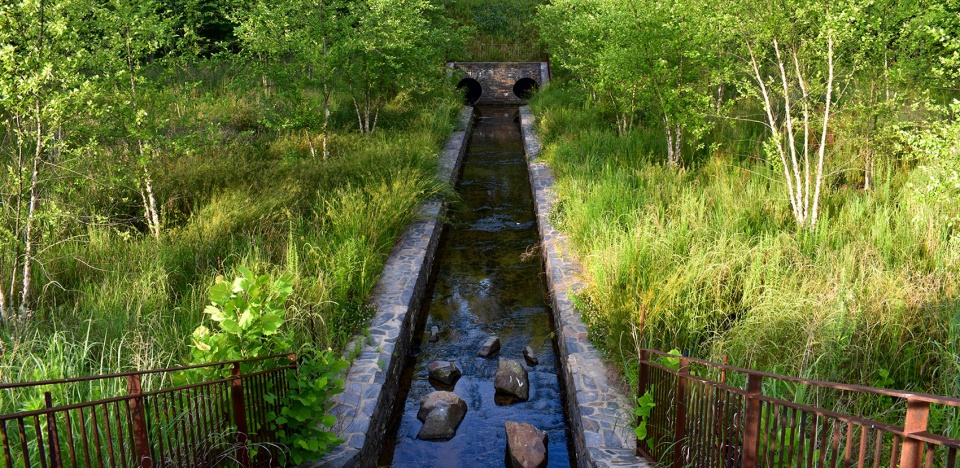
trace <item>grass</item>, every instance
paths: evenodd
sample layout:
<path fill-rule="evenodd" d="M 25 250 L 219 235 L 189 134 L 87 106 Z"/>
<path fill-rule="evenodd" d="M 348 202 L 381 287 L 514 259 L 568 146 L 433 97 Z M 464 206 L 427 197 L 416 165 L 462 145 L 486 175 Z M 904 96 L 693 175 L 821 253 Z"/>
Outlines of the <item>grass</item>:
<path fill-rule="evenodd" d="M 72 159 L 56 177 L 75 187 L 63 204 L 85 217 L 65 217 L 50 225 L 61 242 L 46 244 L 37 260 L 36 316 L 29 328 L 5 328 L 0 376 L 3 381 L 35 380 L 88 375 L 131 368 L 148 369 L 180 364 L 188 351 L 190 333 L 203 322 L 208 289 L 217 275 L 232 277 L 237 266 L 246 266 L 259 273 L 292 273 L 296 279 L 294 298 L 289 305 L 288 320 L 297 339 L 340 350 L 365 324 L 371 313 L 364 304 L 395 240 L 415 215 L 415 207 L 427 197 L 446 191 L 435 178 L 438 151 L 452 128 L 459 102 L 452 90 L 440 88 L 415 96 L 401 96 L 383 109 L 377 133 L 359 135 L 348 96 L 335 96 L 328 161 L 313 152 L 320 152 L 320 95 L 309 91 L 293 96 L 258 90 L 244 74 L 214 63 L 181 73 L 203 78 L 185 87 L 181 75 L 163 89 L 176 105 L 156 104 L 152 112 L 162 112 L 170 122 L 163 130 L 167 138 L 152 168 L 164 226 L 159 242 L 146 234 L 135 184 L 104 177 L 95 184 L 81 185 L 107 159 L 124 157 L 123 145 L 107 142 L 88 158 Z M 279 83 L 287 89 L 299 89 L 295 83 Z"/>
<path fill-rule="evenodd" d="M 472 34 L 467 38 L 464 56 L 452 58 L 456 61 L 546 61 L 546 55 L 540 46 L 538 33 L 532 22 L 537 7 L 541 4 L 543 0 L 445 0 L 444 4 L 449 17 L 453 18 L 458 26 L 471 28 Z"/>
<path fill-rule="evenodd" d="M 758 130 L 748 127 L 720 126 L 707 143 L 713 149 L 700 151 L 681 170 L 668 168 L 660 132 L 641 128 L 620 138 L 600 113 L 578 92 L 553 85 L 533 101 L 546 157 L 557 175 L 558 208 L 555 217 L 560 228 L 568 234 L 585 268 L 588 286 L 576 299 L 594 340 L 612 356 L 631 355 L 631 329 L 639 323 L 641 308 L 646 308 L 644 345 L 662 350 L 679 349 L 689 355 L 718 361 L 727 354 L 732 364 L 812 378 L 954 395 L 960 390 L 957 386 L 957 322 L 960 318 L 960 240 L 936 210 L 911 196 L 907 183 L 917 176 L 909 166 L 888 162 L 879 169 L 876 188 L 866 192 L 835 176 L 823 198 L 822 219 L 814 231 L 796 228 L 776 172 L 753 157 Z M 886 410 L 869 402 L 849 403 L 873 415 Z"/>

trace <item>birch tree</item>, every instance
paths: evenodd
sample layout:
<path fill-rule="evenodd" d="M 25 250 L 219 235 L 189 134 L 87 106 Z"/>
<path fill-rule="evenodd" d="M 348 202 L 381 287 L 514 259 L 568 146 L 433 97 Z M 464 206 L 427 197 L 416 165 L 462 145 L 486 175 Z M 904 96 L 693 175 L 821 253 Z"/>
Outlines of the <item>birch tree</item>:
<path fill-rule="evenodd" d="M 360 133 L 369 133 L 376 130 L 381 109 L 391 99 L 403 92 L 409 92 L 442 82 L 444 71 L 444 54 L 449 48 L 450 43 L 456 39 L 449 28 L 439 28 L 435 23 L 438 19 L 439 8 L 428 0 L 364 0 L 353 3 L 354 23 L 345 40 L 343 52 L 347 60 L 345 67 L 344 81 L 352 96 Z"/>
<path fill-rule="evenodd" d="M 258 0 L 256 2 L 234 13 L 233 18 L 239 23 L 236 33 L 246 53 L 278 60 L 284 60 L 302 77 L 314 82 L 322 93 L 322 108 L 317 111 L 323 116 L 321 134 L 322 157 L 325 161 L 329 155 L 328 133 L 331 111 L 331 101 L 336 77 L 340 74 L 344 63 L 343 53 L 346 27 L 351 17 L 345 3 L 340 0 L 298 0 L 294 1 Z"/>
<path fill-rule="evenodd" d="M 846 40 L 845 27 L 857 16 L 859 9 L 853 2 L 820 1 L 816 2 L 793 1 L 783 2 L 747 0 L 738 2 L 733 10 L 739 14 L 726 16 L 727 26 L 737 34 L 742 47 L 740 55 L 744 63 L 744 79 L 741 83 L 744 91 L 760 99 L 764 114 L 763 121 L 770 134 L 765 147 L 781 170 L 793 216 L 799 226 L 811 228 L 817 224 L 821 197 L 833 140 L 829 122 L 835 111 L 835 101 L 838 79 L 845 79 L 849 75 L 839 76 L 836 53 L 839 43 Z"/>
<path fill-rule="evenodd" d="M 99 49 L 99 62 L 107 78 L 108 96 L 122 123 L 122 135 L 133 148 L 133 157 L 128 159 L 135 172 L 134 178 L 142 203 L 144 220 L 151 236 L 159 242 L 161 234 L 161 215 L 153 180 L 153 169 L 157 148 L 155 137 L 159 132 L 146 104 L 158 94 L 143 73 L 149 57 L 166 45 L 169 36 L 167 25 L 156 13 L 160 6 L 154 0 L 106 0 L 97 11 L 97 24 L 101 29 L 103 40 Z"/>
<path fill-rule="evenodd" d="M 0 254 L 0 275 L 5 291 L 0 308 L 4 319 L 11 319 L 16 309 L 20 318 L 25 320 L 31 313 L 36 255 L 42 236 L 38 228 L 38 220 L 44 212 L 46 174 L 50 166 L 50 158 L 62 149 L 66 108 L 85 80 L 80 71 L 89 54 L 81 37 L 82 25 L 81 19 L 89 7 L 80 0 L 30 0 L 21 2 L 7 2 L 0 6 L 0 112 L 5 130 L 2 158 L 6 181 L 0 184 L 0 200 L 4 205 L 3 233 L 4 247 Z"/>

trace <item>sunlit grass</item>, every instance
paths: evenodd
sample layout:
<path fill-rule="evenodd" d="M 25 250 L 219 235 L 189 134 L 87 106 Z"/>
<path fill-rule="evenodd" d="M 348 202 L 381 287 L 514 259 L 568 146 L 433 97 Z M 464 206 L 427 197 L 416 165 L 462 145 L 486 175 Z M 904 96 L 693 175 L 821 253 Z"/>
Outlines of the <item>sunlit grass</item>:
<path fill-rule="evenodd" d="M 952 395 L 957 392 L 957 321 L 960 316 L 960 240 L 931 208 L 909 196 L 904 188 L 911 169 L 887 163 L 871 192 L 836 183 L 825 193 L 820 224 L 812 231 L 796 228 L 777 173 L 750 156 L 755 145 L 742 129 L 721 128 L 713 137 L 719 144 L 714 151 L 704 151 L 679 170 L 668 168 L 659 132 L 640 129 L 622 138 L 576 93 L 553 86 L 533 101 L 546 156 L 558 176 L 558 226 L 570 235 L 587 272 L 588 288 L 577 298 L 594 340 L 613 356 L 630 356 L 632 327 L 638 324 L 643 306 L 646 310 L 645 345 L 664 350 L 675 348 L 696 357 L 719 360 L 726 354 L 732 364 L 825 380 L 884 386 Z M 880 378 L 882 370 L 889 371 L 890 381 Z"/>
<path fill-rule="evenodd" d="M 173 106 L 150 110 L 170 113 L 172 140 L 154 166 L 154 181 L 162 207 L 163 229 L 159 242 L 145 234 L 137 188 L 121 180 L 107 190 L 95 186 L 83 209 L 98 215 L 62 226 L 64 242 L 45 246 L 38 258 L 36 312 L 31 330 L 6 327 L 2 356 L 3 380 L 63 378 L 126 369 L 148 369 L 181 363 L 189 348 L 189 334 L 203 321 L 208 288 L 219 275 L 230 277 L 240 265 L 261 273 L 293 273 L 298 283 L 289 307 L 289 325 L 297 339 L 340 350 L 364 326 L 371 313 L 364 304 L 397 237 L 414 216 L 419 202 L 443 191 L 435 176 L 440 146 L 451 131 L 459 102 L 452 90 L 435 90 L 421 96 L 404 96 L 383 108 L 378 131 L 368 136 L 356 133 L 354 112 L 346 96 L 336 96 L 329 139 L 330 157 L 322 159 L 320 120 L 312 113 L 320 108 L 320 94 L 306 92 L 297 96 L 267 95 L 236 82 L 231 69 L 189 70 L 206 78 L 199 85 L 168 90 L 184 97 Z M 104 157 L 123 157 L 123 147 L 107 147 Z M 291 90 L 303 84 L 286 83 Z"/>

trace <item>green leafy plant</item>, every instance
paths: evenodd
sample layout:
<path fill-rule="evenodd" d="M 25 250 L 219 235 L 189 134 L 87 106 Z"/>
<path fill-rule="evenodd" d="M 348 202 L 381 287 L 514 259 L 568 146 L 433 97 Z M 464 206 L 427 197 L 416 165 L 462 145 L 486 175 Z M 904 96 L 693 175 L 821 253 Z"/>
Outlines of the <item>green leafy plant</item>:
<path fill-rule="evenodd" d="M 637 406 L 634 411 L 634 414 L 640 418 L 640 421 L 634 432 L 639 440 L 645 440 L 648 446 L 652 451 L 654 443 L 652 439 L 647 439 L 647 423 L 653 408 L 656 406 L 653 394 L 653 386 L 642 395 L 643 396 L 637 398 Z"/>
<path fill-rule="evenodd" d="M 296 372 L 287 374 L 288 391 L 281 400 L 281 413 L 269 412 L 266 417 L 272 425 L 279 439 L 288 446 L 290 460 L 296 465 L 317 457 L 343 441 L 329 430 L 338 420 L 332 415 L 327 413 L 332 406 L 331 397 L 343 391 L 343 381 L 337 376 L 349 366 L 349 362 L 341 359 L 330 350 L 322 351 L 311 347 L 301 351 L 298 357 Z M 276 395 L 268 395 L 268 402 L 274 403 Z"/>
<path fill-rule="evenodd" d="M 193 345 L 192 356 L 195 362 L 214 362 L 262 357 L 289 351 L 292 341 L 278 333 L 285 316 L 284 303 L 293 290 L 293 280 L 291 275 L 284 275 L 271 282 L 269 275 L 256 276 L 248 268 L 238 267 L 240 275 L 230 283 L 219 277 L 209 293 L 211 304 L 203 311 L 219 326 L 219 331 L 214 332 L 202 325 L 196 328 L 192 335 Z"/>
<path fill-rule="evenodd" d="M 683 354 L 677 349 L 671 349 L 668 354 L 675 357 L 671 357 L 663 356 L 656 359 L 660 364 L 666 367 L 675 371 L 678 371 L 680 367 L 680 358 Z"/>
<path fill-rule="evenodd" d="M 285 303 L 293 290 L 293 277 L 287 273 L 272 281 L 269 275 L 257 276 L 247 268 L 238 267 L 240 275 L 230 283 L 219 277 L 210 290 L 211 304 L 204 311 L 219 327 L 215 332 L 201 326 L 194 330 L 192 355 L 195 363 L 211 362 L 262 357 L 288 352 L 292 346 L 292 340 L 280 331 L 285 319 Z M 272 405 L 280 401 L 279 410 L 267 413 L 267 425 L 273 429 L 279 443 L 287 447 L 291 461 L 297 464 L 317 457 L 342 442 L 329 430 L 336 422 L 336 417 L 327 413 L 332 406 L 331 397 L 343 391 L 343 381 L 337 377 L 350 363 L 341 359 L 331 350 L 319 351 L 312 345 L 308 345 L 299 351 L 295 371 L 285 373 L 287 391 L 281 396 L 269 381 L 264 399 Z M 249 371 L 255 370 L 257 363 L 252 363 Z M 260 427 L 251 427 L 255 432 Z"/>

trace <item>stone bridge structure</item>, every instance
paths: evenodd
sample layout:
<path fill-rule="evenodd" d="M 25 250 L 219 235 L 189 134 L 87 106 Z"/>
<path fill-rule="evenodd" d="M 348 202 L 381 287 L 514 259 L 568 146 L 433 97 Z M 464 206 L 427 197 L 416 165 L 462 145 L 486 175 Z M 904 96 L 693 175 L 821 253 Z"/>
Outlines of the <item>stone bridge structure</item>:
<path fill-rule="evenodd" d="M 460 71 L 460 78 L 456 88 L 465 89 L 466 103 L 470 105 L 524 105 L 534 92 L 548 83 L 550 72 L 548 62 L 453 62 L 448 64 L 449 72 Z"/>

